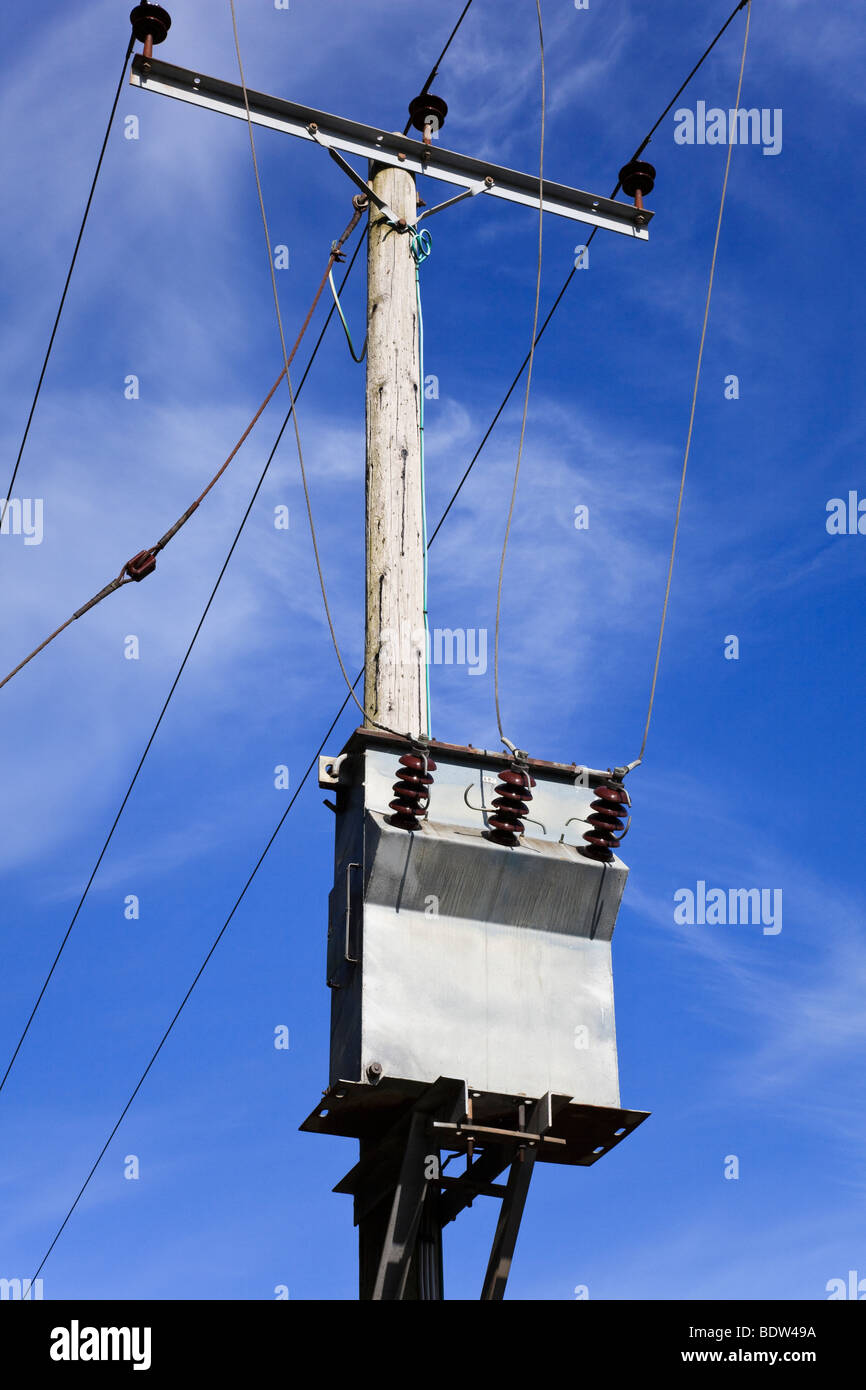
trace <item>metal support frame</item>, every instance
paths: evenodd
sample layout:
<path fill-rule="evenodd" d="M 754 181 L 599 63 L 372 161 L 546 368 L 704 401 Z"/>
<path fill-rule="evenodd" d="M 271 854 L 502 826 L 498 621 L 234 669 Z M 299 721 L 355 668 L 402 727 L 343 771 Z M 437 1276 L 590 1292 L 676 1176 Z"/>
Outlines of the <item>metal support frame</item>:
<path fill-rule="evenodd" d="M 535 208 L 539 205 L 539 178 L 395 133 L 247 89 L 251 122 L 291 134 L 333 150 L 358 155 L 462 187 L 467 192 L 478 193 Z M 137 55 L 132 62 L 131 85 L 242 119 L 247 119 L 242 87 L 155 59 Z M 543 179 L 543 205 L 544 211 L 648 241 L 647 226 L 653 215 L 652 211 Z"/>
<path fill-rule="evenodd" d="M 373 1300 L 403 1299 L 411 1260 L 414 1253 L 427 1187 L 424 1174 L 426 1131 L 425 1117 L 416 1110 L 411 1119 L 398 1180 L 392 1196 L 391 1207 L 372 1296 Z"/>
<path fill-rule="evenodd" d="M 564 1143 L 550 1132 L 559 1113 L 570 1103 L 570 1097 L 548 1094 L 537 1101 L 517 1101 L 518 1129 L 473 1123 L 471 1094 L 465 1083 L 439 1078 L 380 1139 L 363 1143 L 360 1161 L 333 1190 L 355 1196 L 355 1225 L 365 1222 L 369 1234 L 369 1215 L 379 1210 L 380 1220 L 376 1225 L 375 1246 L 361 1251 L 361 1298 L 376 1301 L 442 1298 L 441 1230 L 479 1196 L 498 1197 L 502 1204 L 481 1293 L 483 1302 L 503 1299 L 536 1158 L 543 1145 Z M 466 1169 L 461 1175 L 444 1175 L 440 1149 L 466 1154 Z M 493 1181 L 508 1168 L 506 1185 Z"/>
<path fill-rule="evenodd" d="M 538 1144 L 519 1147 L 512 1161 L 506 1189 L 503 1199 L 481 1297 L 486 1301 L 499 1301 L 503 1298 L 538 1149 Z M 552 1127 L 556 1112 L 569 1103 L 569 1097 L 553 1096 L 549 1093 L 537 1102 L 531 1114 L 527 1128 L 529 1133 L 540 1138 Z"/>

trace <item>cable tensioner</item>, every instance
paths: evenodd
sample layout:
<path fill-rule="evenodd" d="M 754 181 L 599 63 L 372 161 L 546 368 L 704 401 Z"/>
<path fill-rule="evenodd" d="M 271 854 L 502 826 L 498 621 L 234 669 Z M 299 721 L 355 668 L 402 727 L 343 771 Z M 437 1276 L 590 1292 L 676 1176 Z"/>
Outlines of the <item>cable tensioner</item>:
<path fill-rule="evenodd" d="M 132 580 L 139 582 L 155 570 L 157 561 L 153 550 L 146 550 L 140 552 L 127 563 L 123 572 Z"/>

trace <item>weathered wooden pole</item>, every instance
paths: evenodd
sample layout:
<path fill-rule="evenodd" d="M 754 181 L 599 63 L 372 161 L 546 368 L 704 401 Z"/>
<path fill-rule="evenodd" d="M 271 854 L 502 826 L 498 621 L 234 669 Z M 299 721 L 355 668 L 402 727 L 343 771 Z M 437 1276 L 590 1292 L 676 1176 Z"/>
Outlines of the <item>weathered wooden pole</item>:
<path fill-rule="evenodd" d="M 366 625 L 364 702 L 366 723 L 382 725 L 400 734 L 427 734 L 428 725 L 424 607 L 424 559 L 421 440 L 419 417 L 421 393 L 415 269 L 408 232 L 394 229 L 371 198 L 369 211 L 366 400 Z M 417 217 L 415 177 L 405 169 L 371 164 L 371 190 L 410 227 Z"/>
<path fill-rule="evenodd" d="M 415 269 L 408 232 L 394 229 L 371 198 L 369 211 L 366 400 L 366 626 L 364 703 L 366 723 L 383 725 L 399 734 L 426 735 L 428 728 L 424 602 L 424 548 L 420 414 L 421 390 Z M 421 1231 L 404 1298 L 442 1298 L 442 1244 L 433 1191 L 427 1193 Z M 391 1200 L 385 1200 L 359 1220 L 359 1294 L 362 1301 L 375 1297 L 377 1267 L 387 1230 Z M 415 177 L 406 170 L 371 163 L 371 189 L 407 227 L 415 224 L 417 214 Z M 361 1140 L 361 1157 L 368 1147 Z"/>

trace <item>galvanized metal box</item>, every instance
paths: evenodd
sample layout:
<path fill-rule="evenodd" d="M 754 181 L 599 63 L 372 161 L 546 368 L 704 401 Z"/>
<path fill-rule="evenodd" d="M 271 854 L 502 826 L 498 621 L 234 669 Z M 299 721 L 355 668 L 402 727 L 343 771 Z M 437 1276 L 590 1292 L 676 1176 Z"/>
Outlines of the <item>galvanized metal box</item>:
<path fill-rule="evenodd" d="M 331 1083 L 388 1078 L 388 1091 L 414 1095 L 441 1077 L 462 1078 L 475 1092 L 539 1098 L 549 1092 L 570 1096 L 580 1105 L 616 1108 L 620 1105 L 610 942 L 628 871 L 618 858 L 604 865 L 579 854 L 594 783 L 567 766 L 532 762 L 536 784 L 525 834 L 514 848 L 492 842 L 486 828 L 495 783 L 507 761 L 502 755 L 438 744 L 433 749 L 437 767 L 426 820 L 412 833 L 392 825 L 389 807 L 404 745 L 368 731 L 358 731 L 339 760 L 323 760 L 322 785 L 335 787 L 338 809 L 334 886 L 329 903 L 328 982 L 332 989 Z"/>

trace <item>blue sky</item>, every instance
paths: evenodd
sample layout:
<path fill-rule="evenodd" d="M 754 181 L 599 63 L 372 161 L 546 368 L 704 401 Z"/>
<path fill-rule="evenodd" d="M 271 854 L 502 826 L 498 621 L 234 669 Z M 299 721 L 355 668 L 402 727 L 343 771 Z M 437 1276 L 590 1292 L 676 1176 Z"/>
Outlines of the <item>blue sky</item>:
<path fill-rule="evenodd" d="M 509 1286 L 510 1298 L 691 1298 L 825 1298 L 827 1280 L 866 1270 L 862 1053 L 864 1045 L 862 614 L 866 537 L 827 534 L 827 502 L 866 485 L 863 468 L 861 229 L 864 30 L 853 0 L 824 11 L 801 0 L 755 0 L 742 105 L 784 112 L 781 152 L 734 148 L 664 656 L 646 762 L 630 780 L 635 819 L 623 855 L 632 870 L 613 944 L 622 1103 L 654 1113 L 633 1137 L 591 1170 L 537 1169 Z M 0 1102 L 0 1276 L 32 1274 L 284 807 L 275 765 L 296 785 L 344 695 L 318 593 L 291 431 L 287 433 L 142 776 Z M 44 500 L 43 543 L 0 536 L 0 635 L 4 671 L 166 529 L 216 470 L 281 368 L 281 356 L 244 124 L 126 88 L 14 497 Z M 539 348 L 503 603 L 502 691 L 506 722 L 534 756 L 603 767 L 632 760 L 640 747 L 726 147 L 675 143 L 673 112 L 646 152 L 658 169 L 650 243 L 600 233 Z M 44 1270 L 45 1297 L 268 1298 L 284 1283 L 293 1298 L 352 1299 L 357 1285 L 351 1203 L 329 1190 L 355 1160 L 355 1144 L 296 1132 L 327 1082 L 328 1004 L 323 964 L 334 823 L 309 784 Z M 0 693 L 4 813 L 0 852 L 0 1054 L 6 1064 L 189 640 L 286 408 L 279 395 L 221 483 L 143 585 L 127 587 L 78 623 Z M 11 471 L 128 37 L 125 6 L 113 2 L 31 9 L 3 44 L 1 450 Z M 432 221 L 433 254 L 422 270 L 428 370 L 440 383 L 427 408 L 429 515 L 437 520 L 528 345 L 535 284 L 535 216 L 503 202 L 473 200 Z M 549 177 L 603 194 L 728 13 L 728 3 L 545 0 Z M 460 10 L 379 3 L 244 0 L 237 8 L 249 85 L 395 129 Z M 363 643 L 363 373 L 331 330 L 298 408 L 326 577 L 346 664 L 357 670 Z M 537 160 L 539 92 L 535 7 L 476 0 L 435 85 L 451 107 L 442 144 L 530 171 Z M 520 423 L 517 392 L 430 554 L 431 624 L 493 630 L 498 563 Z M 290 268 L 277 275 L 288 336 L 302 319 L 354 190 L 320 150 L 262 130 L 256 137 L 273 242 L 290 247 Z M 433 734 L 446 741 L 496 747 L 492 673 L 433 667 Z M 783 930 L 676 923 L 673 894 L 697 884 L 782 890 Z M 177 0 L 164 59 L 236 81 L 229 6 Z M 477 1297 L 495 1215 L 483 1202 L 446 1233 L 446 1294 Z M 739 16 L 680 103 L 734 104 L 744 17 Z M 545 218 L 542 313 L 569 272 L 581 226 Z M 360 332 L 364 275 L 354 274 L 344 300 Z M 356 722 L 348 712 L 328 747 L 335 752 Z M 290 507 L 290 531 L 273 528 L 277 505 Z M 289 1052 L 272 1047 L 278 1024 L 290 1028 Z M 141 898 L 140 920 L 123 918 L 128 894 Z M 126 1155 L 139 1157 L 139 1181 L 123 1178 Z M 589 530 L 574 529 L 575 506 L 589 506 Z M 139 116 L 139 139 L 124 139 L 125 116 Z M 140 377 L 140 399 L 123 397 L 129 373 Z M 724 1179 L 726 1155 L 739 1157 L 740 1178 Z M 724 399 L 727 375 L 739 376 L 739 400 Z M 724 659 L 727 636 L 739 637 L 739 660 Z M 141 659 L 123 659 L 132 633 Z"/>

